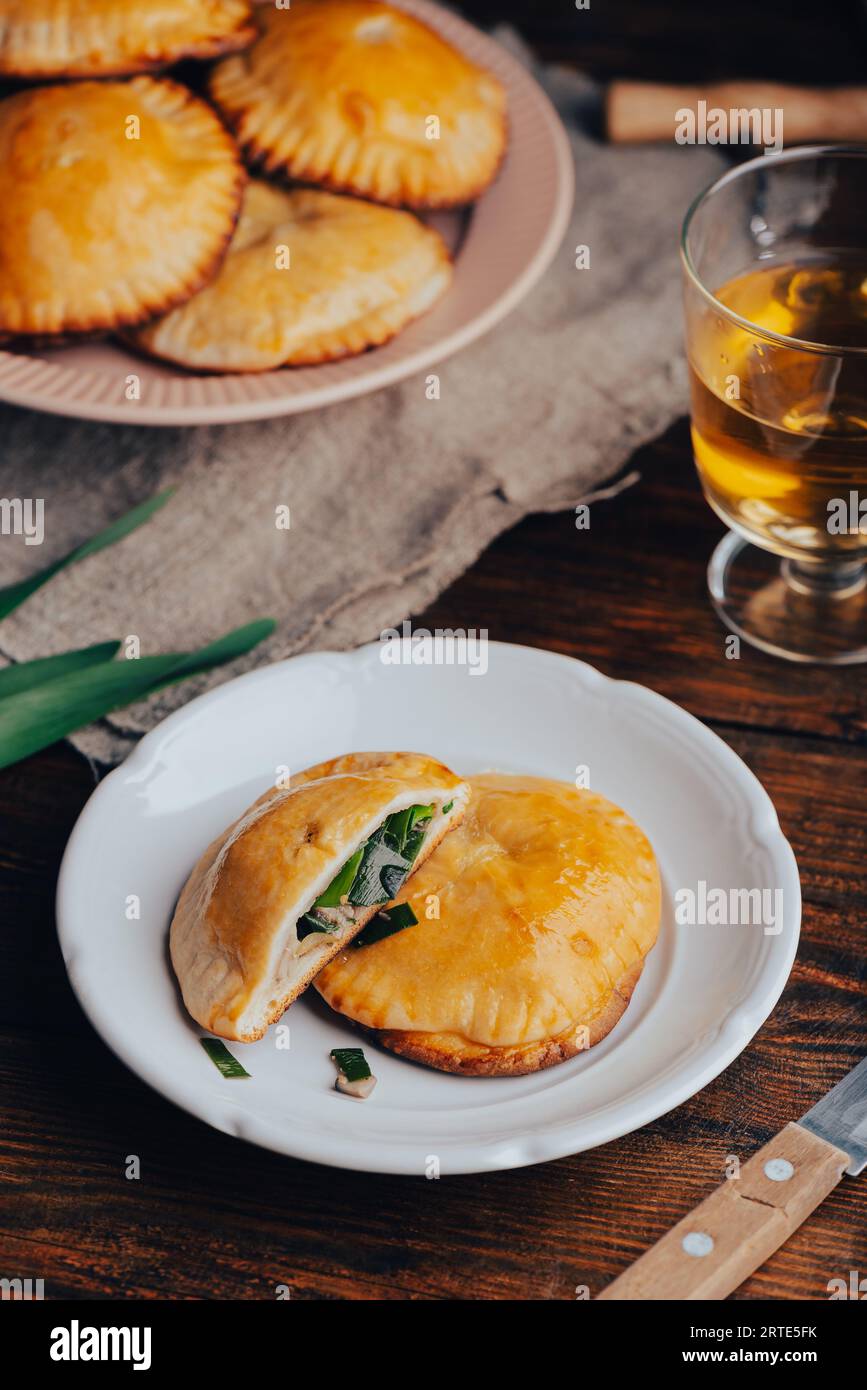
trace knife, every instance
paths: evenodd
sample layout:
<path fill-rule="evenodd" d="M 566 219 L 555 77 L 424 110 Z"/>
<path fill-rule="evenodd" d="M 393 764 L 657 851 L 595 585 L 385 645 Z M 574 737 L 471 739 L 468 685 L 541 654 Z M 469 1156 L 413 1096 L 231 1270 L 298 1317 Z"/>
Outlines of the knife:
<path fill-rule="evenodd" d="M 725 1298 L 783 1244 L 846 1175 L 857 1176 L 867 1167 L 867 1057 L 796 1123 L 790 1123 L 741 1167 L 739 1176 L 724 1182 L 597 1297 L 602 1300 L 712 1300 Z"/>

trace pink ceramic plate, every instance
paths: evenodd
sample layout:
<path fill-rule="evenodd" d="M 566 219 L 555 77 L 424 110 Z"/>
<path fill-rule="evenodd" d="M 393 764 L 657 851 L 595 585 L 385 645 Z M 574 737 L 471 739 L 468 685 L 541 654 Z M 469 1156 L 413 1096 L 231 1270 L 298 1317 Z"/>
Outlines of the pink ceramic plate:
<path fill-rule="evenodd" d="M 262 374 L 198 375 L 141 358 L 109 340 L 30 353 L 0 352 L 0 400 L 58 414 L 108 421 L 160 425 L 227 423 L 300 412 L 373 391 L 418 372 L 469 344 L 510 312 L 544 272 L 562 240 L 571 210 L 574 184 L 571 154 L 566 135 L 550 102 L 520 63 L 499 45 L 460 18 L 424 0 L 399 0 L 401 7 L 424 20 L 476 62 L 494 72 L 507 87 L 511 143 L 497 181 L 476 206 L 463 212 L 439 214 L 429 219 L 443 233 L 456 259 L 452 288 L 431 311 L 386 345 L 354 358 L 320 366 L 281 369 Z M 129 373 L 140 377 L 140 400 L 125 399 Z"/>

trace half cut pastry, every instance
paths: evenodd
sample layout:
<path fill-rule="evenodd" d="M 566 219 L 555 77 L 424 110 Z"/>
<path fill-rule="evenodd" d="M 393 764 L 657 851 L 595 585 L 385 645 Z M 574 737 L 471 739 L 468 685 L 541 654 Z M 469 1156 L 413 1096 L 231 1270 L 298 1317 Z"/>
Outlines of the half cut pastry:
<path fill-rule="evenodd" d="M 473 64 L 431 29 L 405 12 L 373 0 L 294 0 L 290 9 L 264 8 L 255 15 L 261 36 L 247 52 L 220 62 L 211 76 L 211 95 L 237 132 L 248 156 L 263 162 L 266 170 L 387 203 L 429 208 L 461 205 L 477 198 L 495 176 L 506 146 L 506 96 L 497 78 Z"/>
<path fill-rule="evenodd" d="M 342 950 L 316 979 L 316 987 L 330 1005 L 375 1033 L 382 1045 L 406 1057 L 444 1071 L 474 1075 L 521 1075 L 564 1061 L 603 1039 L 623 1015 L 659 928 L 660 879 L 653 851 L 644 834 L 624 812 L 597 794 L 545 779 L 487 774 L 471 779 L 472 798 L 462 826 L 444 842 L 397 898 L 411 907 L 418 924 L 362 948 Z"/>
<path fill-rule="evenodd" d="M 415 753 L 376 754 L 347 755 L 303 772 L 285 789 L 271 789 L 205 851 L 184 887 L 170 928 L 171 957 L 187 1009 L 198 1023 L 217 1035 L 237 1041 L 253 1041 L 278 1019 L 324 964 L 378 914 L 463 817 L 470 788 L 437 760 Z"/>
<path fill-rule="evenodd" d="M 0 336 L 94 333 L 144 321 L 186 299 L 214 275 L 234 230 L 245 179 L 237 148 L 211 109 L 176 82 L 139 77 L 127 82 L 95 82 L 39 88 L 17 94 L 0 103 Z"/>
<path fill-rule="evenodd" d="M 248 0 L 0 0 L 0 74 L 25 78 L 83 77 L 130 74 L 164 66 L 186 57 L 211 58 L 242 48 L 255 37 Z"/>
<path fill-rule="evenodd" d="M 283 191 L 255 180 L 247 186 L 241 218 L 226 258 L 214 282 L 181 307 L 130 335 L 130 341 L 146 352 L 192 369 L 246 372 L 335 360 L 383 343 L 433 304 L 450 284 L 451 263 L 442 237 L 409 213 L 312 190 Z"/>

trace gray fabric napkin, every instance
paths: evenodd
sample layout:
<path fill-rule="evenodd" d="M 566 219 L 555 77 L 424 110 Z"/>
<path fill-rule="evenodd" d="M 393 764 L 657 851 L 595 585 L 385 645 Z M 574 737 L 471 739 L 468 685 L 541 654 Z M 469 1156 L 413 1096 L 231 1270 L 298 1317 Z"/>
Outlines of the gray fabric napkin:
<path fill-rule="evenodd" d="M 174 483 L 178 492 L 153 521 L 114 547 L 62 573 L 0 627 L 0 656 L 20 661 L 135 633 L 144 653 L 192 648 L 243 622 L 268 614 L 280 620 L 273 637 L 236 665 L 174 687 L 74 736 L 77 747 L 102 762 L 119 761 L 138 736 L 194 694 L 245 669 L 308 649 L 354 647 L 419 611 L 474 561 L 493 538 L 529 512 L 572 507 L 618 472 L 634 449 L 662 431 L 686 407 L 677 247 L 680 218 L 693 195 L 720 170 L 720 155 L 706 148 L 613 148 L 586 133 L 599 99 L 594 85 L 571 71 L 550 68 L 538 74 L 570 130 L 578 187 L 570 230 L 548 274 L 510 317 L 482 340 L 438 367 L 442 398 L 427 401 L 422 376 L 364 398 L 300 416 L 244 425 L 174 429 L 100 425 L 0 407 L 0 497 L 45 498 L 45 543 L 28 547 L 21 536 L 0 537 L 0 585 L 22 578 L 79 543 L 137 502 Z M 591 268 L 575 269 L 575 246 L 590 246 Z M 275 507 L 290 507 L 291 529 L 276 529 Z M 526 54 L 512 34 L 506 37 L 513 50 Z"/>

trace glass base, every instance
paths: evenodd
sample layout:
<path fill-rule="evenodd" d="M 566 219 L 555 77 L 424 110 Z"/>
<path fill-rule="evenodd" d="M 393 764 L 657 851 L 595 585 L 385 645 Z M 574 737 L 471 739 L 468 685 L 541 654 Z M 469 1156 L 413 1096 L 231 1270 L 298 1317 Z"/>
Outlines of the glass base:
<path fill-rule="evenodd" d="M 708 567 L 708 585 L 715 609 L 726 626 L 749 644 L 778 657 L 803 663 L 852 664 L 867 661 L 867 565 L 859 561 L 846 561 L 831 565 L 807 564 L 783 559 L 744 540 L 740 535 L 730 531 L 716 547 Z"/>

